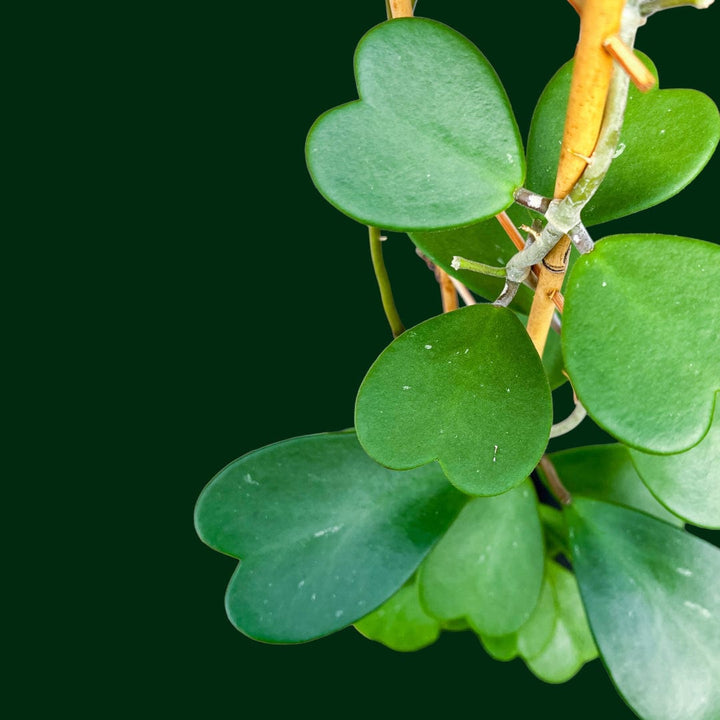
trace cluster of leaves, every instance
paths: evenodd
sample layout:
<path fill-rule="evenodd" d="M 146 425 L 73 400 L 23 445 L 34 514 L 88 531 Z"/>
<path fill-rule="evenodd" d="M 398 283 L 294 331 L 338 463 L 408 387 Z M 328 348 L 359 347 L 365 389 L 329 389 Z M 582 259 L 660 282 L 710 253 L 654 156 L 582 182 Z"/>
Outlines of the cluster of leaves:
<path fill-rule="evenodd" d="M 720 716 L 720 550 L 685 531 L 684 523 L 720 528 L 720 247 L 700 240 L 656 235 L 619 235 L 602 239 L 593 253 L 576 260 L 566 283 L 562 336 L 549 343 L 542 362 L 522 326 L 532 296 L 523 287 L 509 310 L 479 303 L 426 321 L 397 337 L 370 368 L 357 396 L 355 430 L 296 438 L 249 453 L 222 470 L 203 491 L 195 510 L 199 536 L 214 549 L 241 560 L 225 595 L 228 616 L 248 636 L 267 642 L 306 642 L 354 624 L 360 632 L 397 650 L 415 650 L 434 642 L 442 630 L 471 629 L 497 659 L 523 658 L 532 672 L 551 683 L 567 680 L 599 652 L 622 696 L 642 718 L 690 717 L 709 720 Z M 506 209 L 517 222 L 528 222 L 532 213 L 512 203 L 515 190 L 522 185 L 552 196 L 572 65 L 561 67 L 538 101 L 525 153 L 507 97 L 488 61 L 467 39 L 443 25 L 422 18 L 384 22 L 364 36 L 354 58 L 360 99 L 322 115 L 308 135 L 307 162 L 317 187 L 333 205 L 364 224 L 406 232 L 426 256 L 487 300 L 500 291 L 497 279 L 451 269 L 454 254 L 491 264 L 505 263 L 515 250 L 492 216 Z M 617 159 L 582 217 L 587 226 L 624 216 L 665 200 L 684 188 L 706 164 L 720 138 L 720 118 L 713 102 L 695 90 L 656 90 L 643 95 L 631 90 Z M 546 451 L 552 420 L 552 391 L 568 379 L 593 420 L 619 442 L 551 454 L 550 459 L 574 501 L 566 507 L 541 502 L 531 478 Z"/>

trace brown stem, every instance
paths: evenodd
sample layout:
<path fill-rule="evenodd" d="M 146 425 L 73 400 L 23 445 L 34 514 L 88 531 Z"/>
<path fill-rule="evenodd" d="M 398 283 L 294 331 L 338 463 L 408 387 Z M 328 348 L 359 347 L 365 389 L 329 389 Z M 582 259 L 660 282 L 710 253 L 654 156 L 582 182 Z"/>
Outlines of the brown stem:
<path fill-rule="evenodd" d="M 453 283 L 449 275 L 444 271 L 437 267 L 438 275 L 438 281 L 440 285 L 443 313 L 446 313 L 458 309 L 459 305 L 457 292 Z"/>
<path fill-rule="evenodd" d="M 624 0 L 584 0 L 582 4 L 579 41 L 577 45 L 554 197 L 563 198 L 568 194 L 580 177 L 587 164 L 585 159 L 592 155 L 599 135 L 614 62 L 603 46 L 604 40 L 619 31 Z M 527 326 L 528 332 L 538 352 L 542 356 L 554 310 L 553 300 L 561 289 L 567 265 L 566 259 L 571 240 L 565 235 L 547 256 L 538 278 L 538 284 Z"/>
<path fill-rule="evenodd" d="M 555 468 L 553 463 L 547 455 L 543 455 L 539 463 L 539 465 L 543 472 L 547 480 L 549 488 L 553 494 L 561 504 L 567 506 L 572 503 L 572 497 L 570 493 L 561 481 Z"/>

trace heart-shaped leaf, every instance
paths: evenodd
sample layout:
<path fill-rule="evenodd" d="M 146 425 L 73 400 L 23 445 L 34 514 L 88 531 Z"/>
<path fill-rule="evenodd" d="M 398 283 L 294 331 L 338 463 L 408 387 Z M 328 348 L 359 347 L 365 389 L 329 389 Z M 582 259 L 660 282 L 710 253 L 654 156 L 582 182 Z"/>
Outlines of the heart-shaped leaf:
<path fill-rule="evenodd" d="M 216 550 L 241 559 L 226 593 L 226 610 L 235 627 L 251 637 L 268 642 L 302 642 L 334 632 L 372 611 L 403 585 L 467 500 L 453 488 L 434 464 L 405 473 L 391 471 L 374 463 L 363 451 L 352 432 L 301 437 L 281 442 L 247 454 L 222 470 L 203 491 L 196 506 L 196 530 L 203 541 Z"/>
<path fill-rule="evenodd" d="M 584 223 L 589 226 L 625 216 L 653 206 L 677 194 L 697 176 L 713 154 L 720 137 L 720 116 L 712 100 L 699 91 L 683 89 L 652 90 L 644 94 L 631 86 L 617 156 L 596 194 L 584 209 L 582 215 Z M 536 192 L 549 196 L 553 195 L 572 71 L 572 61 L 562 67 L 543 91 L 532 120 L 528 143 L 528 169 L 527 186 Z M 638 52 L 639 57 L 658 75 L 649 59 Z"/>
<path fill-rule="evenodd" d="M 506 662 L 511 660 L 518 656 L 517 643 L 517 637 L 515 633 L 499 636 L 479 636 L 483 646 L 487 653 L 494 659 L 502 662 Z"/>
<path fill-rule="evenodd" d="M 699 443 L 711 425 L 716 393 L 720 388 L 720 246 L 698 240 L 658 235 L 621 235 L 606 238 L 597 244 L 594 252 L 577 260 L 567 285 L 562 337 L 565 366 L 579 398 L 595 422 L 627 445 L 658 453 L 678 453 Z"/>
<path fill-rule="evenodd" d="M 370 369 L 359 390 L 356 407 L 356 424 L 359 440 L 369 454 L 382 464 L 398 469 L 415 467 L 438 459 L 451 483 L 467 493 L 481 495 L 499 494 L 521 483 L 537 464 L 547 444 L 551 422 L 551 394 L 541 362 L 521 323 L 509 309 L 475 304 L 426 321 L 398 337 L 379 357 Z"/>
<path fill-rule="evenodd" d="M 650 516 L 618 506 L 580 497 L 566 510 L 571 535 L 573 563 L 592 630 L 602 658 L 620 693 L 637 714 L 645 720 L 676 720 L 681 717 L 696 720 L 716 720 L 720 713 L 720 550 L 699 538 Z"/>
<path fill-rule="evenodd" d="M 443 270 L 463 283 L 470 289 L 482 297 L 492 301 L 496 299 L 504 287 L 504 280 L 465 270 L 456 271 L 451 265 L 454 256 L 459 256 L 489 265 L 504 266 L 517 251 L 516 247 L 510 240 L 495 217 L 467 227 L 435 232 L 410 232 L 409 237 L 422 253 Z M 532 291 L 523 285 L 519 289 L 511 307 L 521 312 L 529 313 L 532 302 Z M 530 225 L 532 221 L 529 211 L 518 205 L 514 204 L 506 211 L 516 226 L 523 224 Z"/>
<path fill-rule="evenodd" d="M 611 444 L 574 448 L 550 454 L 550 458 L 562 482 L 573 497 L 582 496 L 613 503 L 641 511 L 655 516 L 664 521 L 682 527 L 683 523 L 681 519 L 667 511 L 652 495 L 634 468 L 627 448 L 620 444 Z M 544 470 L 539 466 L 537 472 L 546 480 Z"/>
<path fill-rule="evenodd" d="M 547 577 L 555 598 L 555 620 L 551 637 L 543 646 L 538 654 L 524 656 L 529 669 L 539 678 L 548 683 L 560 683 L 568 681 L 580 670 L 583 665 L 597 657 L 597 649 L 592 637 L 576 580 L 574 575 L 556 562 L 548 562 L 547 567 Z"/>
<path fill-rule="evenodd" d="M 545 574 L 540 594 L 534 610 L 528 619 L 516 633 L 500 636 L 481 635 L 481 641 L 486 650 L 493 658 L 503 661 L 508 661 L 519 655 L 525 658 L 534 657 L 540 654 L 550 642 L 553 636 L 558 615 L 555 595 L 551 578 L 553 571 L 548 566 L 555 563 L 547 560 Z"/>
<path fill-rule="evenodd" d="M 528 620 L 538 600 L 543 578 L 544 548 L 535 492 L 529 480 L 520 486 L 499 496 L 474 498 L 466 505 L 450 528 L 421 565 L 419 579 L 421 600 L 432 615 L 442 620 L 465 618 L 476 633 L 498 636 L 514 632 Z"/>
<path fill-rule="evenodd" d="M 418 650 L 435 642 L 439 636 L 441 628 L 440 622 L 426 612 L 420 602 L 417 582 L 411 582 L 403 587 L 382 605 L 369 615 L 363 618 L 355 624 L 356 629 L 367 638 L 382 643 L 393 650 L 405 652 Z"/>
<path fill-rule="evenodd" d="M 710 528 L 720 528 L 720 403 L 716 402 L 716 408 L 712 424 L 707 434 L 699 444 L 684 453 L 672 455 L 660 455 L 644 453 L 630 448 L 630 455 L 639 475 L 658 500 L 673 512 L 692 524 Z"/>
<path fill-rule="evenodd" d="M 439 23 L 419 18 L 404 18 L 383 23 L 366 34 L 356 50 L 355 69 L 360 100 L 335 108 L 319 118 L 309 132 L 306 150 L 308 168 L 319 191 L 342 212 L 366 224 L 397 230 L 428 230 L 467 225 L 496 214 L 511 204 L 514 190 L 523 182 L 525 166 L 521 140 L 507 97 L 495 73 L 480 51 L 462 35 Z"/>

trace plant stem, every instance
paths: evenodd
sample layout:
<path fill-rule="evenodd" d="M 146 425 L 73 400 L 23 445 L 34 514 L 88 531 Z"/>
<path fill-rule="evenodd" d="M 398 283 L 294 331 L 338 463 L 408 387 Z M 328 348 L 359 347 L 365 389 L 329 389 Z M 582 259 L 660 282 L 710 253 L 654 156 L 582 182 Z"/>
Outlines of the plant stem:
<path fill-rule="evenodd" d="M 412 17 L 413 15 L 413 0 L 387 0 L 386 3 L 389 18 Z"/>
<path fill-rule="evenodd" d="M 543 455 L 539 463 L 540 468 L 542 469 L 547 481 L 550 490 L 559 502 L 563 505 L 567 506 L 572 503 L 572 496 L 562 483 L 554 466 L 548 455 Z"/>
<path fill-rule="evenodd" d="M 451 265 L 456 271 L 465 270 L 475 272 L 488 276 L 502 278 L 506 277 L 506 271 L 505 267 L 499 267 L 491 266 L 481 262 L 475 261 L 459 256 L 454 256 Z"/>
<path fill-rule="evenodd" d="M 592 155 L 598 140 L 613 69 L 613 61 L 603 46 L 604 39 L 619 32 L 624 0 L 583 0 L 581 14 L 581 30 L 576 52 L 561 152 L 555 188 L 555 198 L 563 198 L 572 190 L 588 163 L 581 156 L 588 157 Z M 566 258 L 571 240 L 565 235 L 549 253 L 546 266 L 541 270 L 527 326 L 528 332 L 540 356 L 543 352 L 554 310 L 553 298 L 561 289 L 567 265 Z M 561 270 L 550 270 L 547 265 Z"/>
<path fill-rule="evenodd" d="M 466 306 L 478 304 L 474 297 L 465 285 L 456 279 L 451 276 L 448 276 L 458 294 L 463 300 Z"/>
<path fill-rule="evenodd" d="M 712 5 L 715 0 L 645 0 L 640 2 L 639 9 L 643 16 L 648 16 L 659 11 L 684 6 L 689 6 L 698 9 L 705 9 Z"/>
<path fill-rule="evenodd" d="M 394 337 L 398 337 L 405 329 L 397 311 L 394 300 L 386 267 L 384 261 L 380 229 L 372 226 L 368 226 L 371 256 L 374 271 L 380 292 L 383 308 Z"/>
<path fill-rule="evenodd" d="M 563 420 L 557 423 L 552 425 L 549 438 L 553 438 L 558 437 L 568 433 L 575 429 L 585 418 L 587 416 L 587 412 L 583 405 L 576 401 L 575 407 L 569 416 Z"/>
<path fill-rule="evenodd" d="M 457 292 L 450 276 L 445 272 L 438 268 L 438 280 L 440 285 L 443 313 L 448 313 L 459 308 L 459 304 Z"/>

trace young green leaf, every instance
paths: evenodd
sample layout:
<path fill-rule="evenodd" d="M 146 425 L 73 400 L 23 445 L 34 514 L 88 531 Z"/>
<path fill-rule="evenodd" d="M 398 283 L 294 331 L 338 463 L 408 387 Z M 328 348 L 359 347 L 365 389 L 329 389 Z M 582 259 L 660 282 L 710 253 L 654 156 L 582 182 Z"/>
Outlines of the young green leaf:
<path fill-rule="evenodd" d="M 611 444 L 574 448 L 553 453 L 549 456 L 562 482 L 573 497 L 582 496 L 626 506 L 655 516 L 665 521 L 682 527 L 683 521 L 666 510 L 652 495 L 634 468 L 628 449 L 620 444 Z M 539 465 L 538 472 L 543 479 L 547 480 L 543 469 Z"/>
<path fill-rule="evenodd" d="M 591 635 L 575 578 L 570 572 L 554 561 L 547 559 L 541 594 L 530 618 L 516 633 L 497 637 L 482 635 L 481 640 L 488 653 L 497 660 L 506 661 L 518 656 L 522 657 L 531 671 L 540 679 L 549 683 L 562 683 L 573 677 L 585 663 L 597 658 L 597 650 Z"/>
<path fill-rule="evenodd" d="M 631 86 L 616 158 L 597 192 L 582 212 L 583 222 L 588 226 L 619 218 L 653 206 L 677 194 L 699 174 L 712 155 L 720 138 L 720 116 L 714 102 L 701 92 L 686 89 L 654 90 L 644 93 Z M 527 187 L 548 197 L 553 194 L 572 71 L 572 61 L 562 67 L 551 80 L 541 96 L 533 116 L 528 142 L 528 168 Z M 649 59 L 641 53 L 636 53 L 657 76 L 657 72 Z"/>
<path fill-rule="evenodd" d="M 568 681 L 580 670 L 583 664 L 597 658 L 597 649 L 592 637 L 575 576 L 556 562 L 547 562 L 547 580 L 553 592 L 555 604 L 555 620 L 549 641 L 537 644 L 542 647 L 538 655 L 526 654 L 524 658 L 530 670 L 539 678 L 548 683 L 560 683 Z M 548 619 L 544 614 L 542 618 L 547 628 Z M 532 651 L 533 645 L 527 649 Z"/>
<path fill-rule="evenodd" d="M 382 643 L 393 650 L 405 652 L 415 651 L 434 643 L 439 636 L 441 628 L 440 622 L 425 611 L 419 600 L 417 581 L 413 581 L 403 587 L 382 605 L 370 614 L 355 623 L 356 629 L 367 638 Z"/>
<path fill-rule="evenodd" d="M 429 230 L 468 225 L 498 213 L 511 204 L 514 190 L 523 183 L 525 166 L 520 135 L 506 95 L 492 67 L 472 43 L 449 27 L 427 19 L 409 18 L 385 22 L 364 35 L 354 56 L 359 99 L 330 111 L 319 118 L 310 131 L 306 149 L 307 165 L 318 190 L 338 209 L 365 224 L 396 230 Z"/>
<path fill-rule="evenodd" d="M 499 496 L 473 498 L 463 509 L 458 517 L 421 566 L 419 573 L 420 596 L 429 613 L 442 620 L 465 618 L 473 629 L 481 635 L 499 636 L 514 632 L 527 621 L 536 605 L 542 584 L 544 559 L 543 537 L 537 510 L 537 499 L 531 482 L 527 480 L 520 486 Z"/>
<path fill-rule="evenodd" d="M 250 637 L 269 642 L 303 642 L 331 633 L 352 623 L 377 607 L 403 585 L 467 500 L 450 485 L 435 464 L 402 474 L 377 465 L 364 453 L 352 431 L 295 438 L 257 450 L 231 463 L 207 485 L 197 503 L 195 517 L 197 533 L 210 547 L 241 560 L 226 592 L 226 611 L 235 626 Z"/>
<path fill-rule="evenodd" d="M 716 401 L 714 418 L 709 431 L 700 443 L 686 452 L 673 455 L 654 455 L 630 449 L 630 455 L 639 475 L 658 500 L 673 512 L 694 525 L 711 528 L 720 528 L 720 403 Z"/>
<path fill-rule="evenodd" d="M 467 227 L 435 232 L 413 232 L 408 235 L 422 253 L 443 270 L 463 283 L 470 289 L 482 297 L 492 301 L 496 299 L 504 287 L 504 280 L 465 270 L 456 271 L 451 265 L 454 256 L 459 256 L 489 265 L 504 266 L 517 250 L 495 217 Z M 527 286 L 521 286 L 513 302 L 512 308 L 528 314 L 532 303 L 532 291 Z M 524 207 L 514 204 L 506 211 L 517 227 L 522 224 L 530 225 L 532 221 L 530 214 Z"/>
<path fill-rule="evenodd" d="M 521 483 L 536 465 L 546 446 L 552 421 L 550 389 L 540 360 L 522 325 L 512 311 L 487 305 L 474 305 L 430 319 L 399 336 L 379 357 L 370 369 L 359 390 L 356 407 L 356 424 L 359 440 L 368 453 L 381 464 L 398 469 L 415 467 L 438 459 L 451 483 L 469 494 L 492 495 L 501 493 Z"/>
<path fill-rule="evenodd" d="M 518 652 L 517 647 L 517 637 L 515 633 L 499 636 L 478 635 L 480 640 L 487 653 L 494 659 L 503 662 L 509 661 L 517 657 Z"/>
<path fill-rule="evenodd" d="M 698 720 L 716 720 L 720 713 L 720 550 L 699 538 L 648 515 L 599 501 L 578 497 L 566 511 L 571 535 L 573 563 L 590 624 L 604 662 L 620 693 L 637 714 L 645 720 L 675 720 L 680 717 Z"/>
<path fill-rule="evenodd" d="M 592 418 L 616 438 L 633 447 L 657 453 L 683 452 L 701 441 L 710 426 L 717 392 L 720 388 L 720 246 L 693 239 L 656 235 L 619 235 L 600 240 L 594 252 L 577 260 L 567 284 L 562 341 L 566 368 L 576 393 Z"/>

